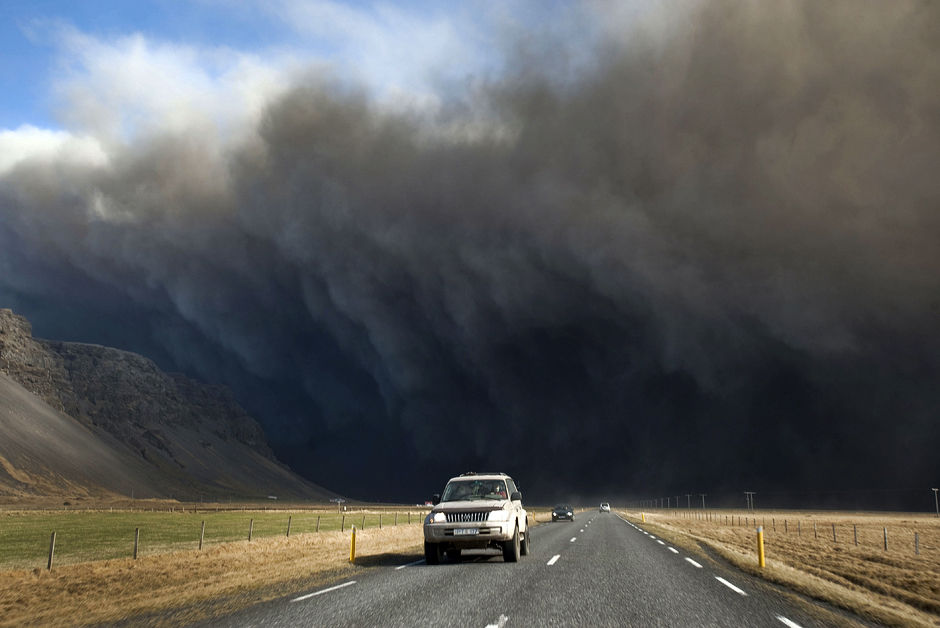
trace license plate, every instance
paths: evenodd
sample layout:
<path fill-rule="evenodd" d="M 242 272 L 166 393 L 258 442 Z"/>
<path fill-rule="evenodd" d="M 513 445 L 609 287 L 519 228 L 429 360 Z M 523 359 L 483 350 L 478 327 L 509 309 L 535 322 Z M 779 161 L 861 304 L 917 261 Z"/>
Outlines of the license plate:
<path fill-rule="evenodd" d="M 455 536 L 471 535 L 478 535 L 478 529 L 472 528 L 457 528 L 453 530 Z"/>

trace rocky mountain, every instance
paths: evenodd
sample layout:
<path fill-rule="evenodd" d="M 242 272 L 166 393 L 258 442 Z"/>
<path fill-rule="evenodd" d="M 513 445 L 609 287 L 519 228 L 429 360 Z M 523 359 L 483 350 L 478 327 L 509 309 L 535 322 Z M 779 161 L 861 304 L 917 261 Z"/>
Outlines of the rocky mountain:
<path fill-rule="evenodd" d="M 260 425 L 237 404 L 228 388 L 207 385 L 178 374 L 164 373 L 151 361 L 139 355 L 96 345 L 33 339 L 30 322 L 6 309 L 0 309 L 0 431 L 0 495 L 103 494 L 191 499 L 259 498 L 270 495 L 294 499 L 327 499 L 332 494 L 292 473 L 274 458 Z"/>

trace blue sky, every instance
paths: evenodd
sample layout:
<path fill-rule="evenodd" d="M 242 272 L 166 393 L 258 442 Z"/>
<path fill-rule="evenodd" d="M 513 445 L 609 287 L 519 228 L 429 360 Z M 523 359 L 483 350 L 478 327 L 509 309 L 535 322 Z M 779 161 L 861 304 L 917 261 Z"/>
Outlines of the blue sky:
<path fill-rule="evenodd" d="M 443 11 L 447 4 L 416 0 L 404 3 L 337 2 L 316 0 L 236 1 L 226 0 L 100 0 L 77 2 L 70 0 L 4 0 L 0 5 L 0 129 L 15 129 L 25 124 L 43 128 L 72 128 L 76 121 L 68 119 L 70 82 L 95 79 L 95 64 L 108 64 L 107 55 L 127 57 L 131 38 L 136 38 L 143 58 L 178 54 L 182 68 L 187 63 L 212 75 L 226 73 L 242 58 L 281 74 L 305 65 L 325 64 L 374 87 L 417 91 L 434 70 L 430 67 L 435 58 L 450 67 L 472 72 L 486 66 L 491 49 L 476 18 L 482 14 L 471 2 Z M 488 10 L 482 20 L 507 20 L 512 13 L 525 13 L 517 3 L 513 10 Z M 142 69 L 149 62 L 142 58 Z"/>

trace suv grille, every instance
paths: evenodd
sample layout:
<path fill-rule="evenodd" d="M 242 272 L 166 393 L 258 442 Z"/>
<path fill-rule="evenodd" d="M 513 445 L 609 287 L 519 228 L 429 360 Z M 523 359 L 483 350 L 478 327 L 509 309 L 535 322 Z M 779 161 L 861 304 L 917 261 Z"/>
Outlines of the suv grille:
<path fill-rule="evenodd" d="M 467 523 L 486 522 L 489 513 L 484 511 L 485 512 L 450 512 L 446 513 L 446 521 L 449 523 Z"/>

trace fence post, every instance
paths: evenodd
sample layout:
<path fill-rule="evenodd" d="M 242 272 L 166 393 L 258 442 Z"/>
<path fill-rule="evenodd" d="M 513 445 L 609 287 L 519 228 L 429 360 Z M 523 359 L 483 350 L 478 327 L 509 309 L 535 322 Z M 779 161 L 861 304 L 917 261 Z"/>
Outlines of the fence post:
<path fill-rule="evenodd" d="M 362 516 L 361 525 L 361 529 L 365 529 L 365 515 Z"/>
<path fill-rule="evenodd" d="M 286 535 L 288 538 L 290 535 L 292 519 L 292 516 L 289 516 Z"/>
<path fill-rule="evenodd" d="M 398 512 L 395 512 L 394 517 L 394 525 L 397 526 L 398 518 Z"/>
<path fill-rule="evenodd" d="M 785 534 L 788 534 L 788 522 L 785 518 L 784 523 Z"/>
<path fill-rule="evenodd" d="M 758 556 L 759 567 L 764 568 L 765 566 L 764 539 L 763 528 L 762 526 L 757 528 L 757 534 Z"/>
<path fill-rule="evenodd" d="M 201 530 L 199 544 L 199 550 L 202 550 L 203 546 L 205 527 L 206 524 L 204 520 L 202 521 Z"/>
<path fill-rule="evenodd" d="M 833 541 L 835 543 L 837 542 L 836 537 L 836 533 L 835 524 L 833 523 L 832 525 Z"/>
<path fill-rule="evenodd" d="M 341 532 L 344 532 L 345 528 L 345 515 L 342 515 L 341 524 Z"/>
<path fill-rule="evenodd" d="M 47 566 L 47 570 L 51 570 L 53 562 L 54 551 L 55 547 L 56 533 L 54 530 L 51 534 Z"/>
<path fill-rule="evenodd" d="M 318 514 L 317 519 L 315 531 L 316 532 L 318 533 L 320 528 L 320 522 L 321 516 L 319 515 Z"/>
<path fill-rule="evenodd" d="M 857 524 L 853 524 L 854 542 L 855 546 L 859 546 L 858 545 Z"/>
<path fill-rule="evenodd" d="M 813 524 L 814 530 L 814 538 L 818 539 L 818 535 L 817 524 L 814 520 Z"/>
<path fill-rule="evenodd" d="M 253 519 L 254 518 L 250 519 L 249 530 L 248 539 L 249 543 L 252 539 L 253 529 Z"/>
<path fill-rule="evenodd" d="M 133 560 L 137 560 L 138 556 L 139 540 L 139 528 L 135 528 L 135 534 L 133 554 Z"/>
<path fill-rule="evenodd" d="M 884 550 L 887 551 L 888 549 L 888 540 L 887 529 L 885 526 L 883 529 L 884 546 Z"/>
<path fill-rule="evenodd" d="M 801 523 L 798 519 L 798 537 L 801 537 Z"/>

